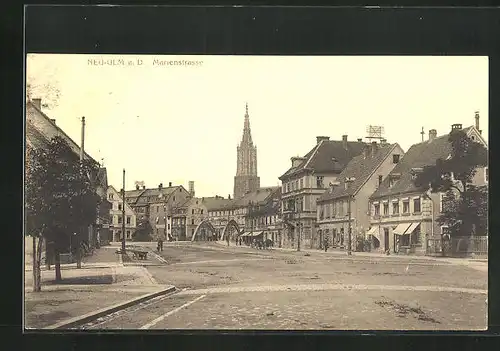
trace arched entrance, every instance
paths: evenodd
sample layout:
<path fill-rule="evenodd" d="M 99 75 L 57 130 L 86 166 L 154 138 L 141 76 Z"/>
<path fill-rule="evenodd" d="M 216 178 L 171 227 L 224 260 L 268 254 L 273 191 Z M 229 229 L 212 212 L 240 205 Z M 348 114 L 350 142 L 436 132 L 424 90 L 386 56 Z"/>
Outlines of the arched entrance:
<path fill-rule="evenodd" d="M 226 240 L 226 236 L 229 235 L 230 239 L 234 239 L 235 235 L 239 234 L 240 232 L 239 226 L 235 220 L 230 220 L 226 226 L 224 228 L 221 235 L 220 240 Z"/>
<path fill-rule="evenodd" d="M 191 241 L 196 241 L 198 235 L 198 240 L 210 240 L 210 238 L 215 238 L 216 236 L 216 230 L 211 223 L 207 220 L 204 220 L 200 223 L 199 223 L 194 232 L 192 236 Z"/>

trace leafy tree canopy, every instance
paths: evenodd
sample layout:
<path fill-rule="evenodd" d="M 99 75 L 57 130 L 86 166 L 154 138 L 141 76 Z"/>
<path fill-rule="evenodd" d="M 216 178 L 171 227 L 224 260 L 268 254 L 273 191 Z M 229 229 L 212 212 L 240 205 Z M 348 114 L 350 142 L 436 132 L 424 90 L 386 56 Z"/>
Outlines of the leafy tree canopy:
<path fill-rule="evenodd" d="M 452 235 L 469 236 L 473 231 L 487 233 L 487 197 L 488 191 L 487 186 L 478 186 L 473 184 L 473 179 L 478 169 L 488 165 L 488 153 L 484 145 L 472 140 L 461 130 L 450 132 L 449 139 L 451 150 L 449 157 L 445 159 L 438 159 L 434 165 L 424 167 L 414 180 L 414 184 L 423 190 L 430 189 L 434 193 L 438 192 L 444 193 L 442 213 L 438 219 L 438 223 L 445 225 L 449 228 Z"/>

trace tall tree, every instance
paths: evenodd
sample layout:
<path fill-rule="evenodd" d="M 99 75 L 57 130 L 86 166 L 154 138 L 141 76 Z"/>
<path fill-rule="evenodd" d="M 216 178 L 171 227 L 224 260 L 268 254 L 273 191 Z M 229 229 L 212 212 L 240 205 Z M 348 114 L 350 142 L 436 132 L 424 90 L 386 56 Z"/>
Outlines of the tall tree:
<path fill-rule="evenodd" d="M 98 166 L 91 161 L 80 162 L 78 157 L 62 137 L 53 137 L 46 148 L 28 148 L 25 180 L 26 234 L 38 238 L 38 246 L 37 255 L 41 255 L 40 251 L 43 241 L 53 243 L 55 266 L 56 281 L 61 281 L 60 253 L 68 249 L 69 238 L 74 232 L 80 235 L 76 237 L 81 240 L 84 233 L 83 229 L 95 222 L 97 214 L 96 209 L 100 202 L 100 198 L 97 194 L 91 180 L 98 173 Z M 33 262 L 35 271 L 40 273 L 40 259 Z M 40 291 L 40 282 L 39 279 L 36 283 L 35 291 Z"/>
<path fill-rule="evenodd" d="M 443 212 L 437 220 L 439 224 L 448 226 L 451 236 L 469 236 L 475 231 L 486 231 L 487 213 L 487 186 L 478 186 L 473 184 L 473 179 L 479 169 L 488 165 L 488 153 L 484 145 L 469 138 L 463 130 L 455 130 L 450 133 L 448 138 L 451 148 L 451 154 L 445 159 L 438 159 L 434 165 L 424 167 L 414 180 L 415 185 L 424 190 L 429 188 L 432 193 L 445 193 L 443 201 L 444 205 Z"/>

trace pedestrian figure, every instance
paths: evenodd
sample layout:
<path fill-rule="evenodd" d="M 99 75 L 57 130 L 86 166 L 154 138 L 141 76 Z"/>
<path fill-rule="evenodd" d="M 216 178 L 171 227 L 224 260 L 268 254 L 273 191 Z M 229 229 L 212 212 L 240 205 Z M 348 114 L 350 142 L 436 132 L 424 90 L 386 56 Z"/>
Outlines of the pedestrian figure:
<path fill-rule="evenodd" d="M 324 243 L 324 249 L 326 253 L 329 247 L 329 245 L 328 238 L 325 238 Z"/>

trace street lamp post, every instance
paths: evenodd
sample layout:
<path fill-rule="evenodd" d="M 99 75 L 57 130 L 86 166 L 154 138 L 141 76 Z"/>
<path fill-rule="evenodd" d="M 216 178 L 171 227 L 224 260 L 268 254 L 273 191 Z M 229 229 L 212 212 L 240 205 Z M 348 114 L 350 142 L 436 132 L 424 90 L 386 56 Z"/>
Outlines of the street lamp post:
<path fill-rule="evenodd" d="M 351 207 L 351 201 L 353 196 L 349 194 L 348 199 L 348 214 L 349 218 L 348 227 L 348 255 L 352 255 L 352 250 L 351 246 L 352 236 L 351 231 L 352 233 L 352 225 L 351 220 L 352 222 Z M 349 177 L 344 180 L 348 185 L 356 180 L 354 177 Z"/>

